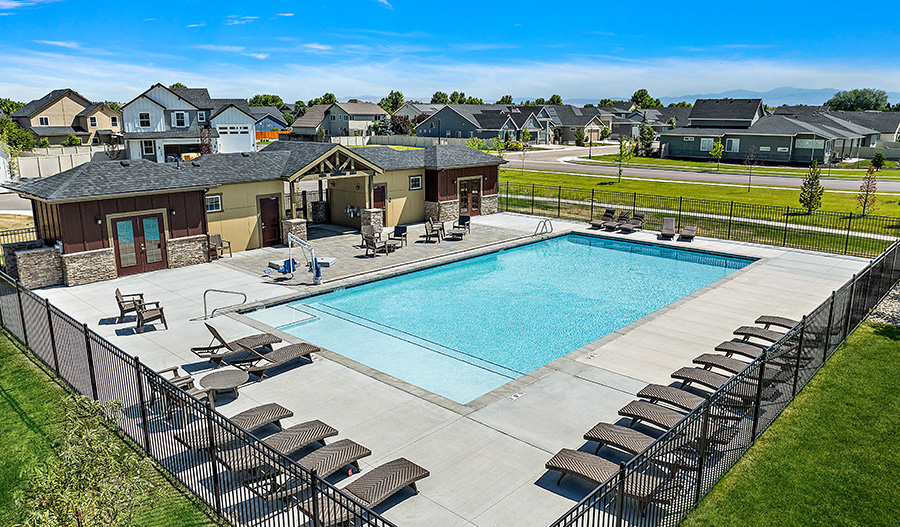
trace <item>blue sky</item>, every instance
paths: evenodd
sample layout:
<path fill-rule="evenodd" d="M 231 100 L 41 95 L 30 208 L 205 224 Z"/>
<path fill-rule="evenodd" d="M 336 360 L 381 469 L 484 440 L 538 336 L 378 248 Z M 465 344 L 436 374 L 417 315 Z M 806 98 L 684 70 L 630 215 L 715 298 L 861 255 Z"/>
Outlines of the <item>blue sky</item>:
<path fill-rule="evenodd" d="M 279 93 L 286 101 L 307 100 L 328 91 L 340 97 L 385 95 L 390 89 L 399 89 L 409 98 L 427 99 L 435 91 L 463 91 L 491 102 L 507 92 L 517 98 L 547 97 L 556 92 L 568 100 L 627 96 L 642 86 L 658 97 L 742 89 L 765 91 L 781 86 L 846 89 L 865 86 L 900 92 L 900 33 L 887 5 L 865 13 L 847 2 L 734 2 L 730 5 L 683 2 L 416 2 L 400 0 L 324 0 L 282 3 L 217 1 L 93 2 L 30 0 L 0 0 L 0 96 L 29 101 L 55 88 L 70 87 L 95 100 L 129 100 L 156 82 L 208 87 L 214 97 L 248 97 L 256 93 Z"/>

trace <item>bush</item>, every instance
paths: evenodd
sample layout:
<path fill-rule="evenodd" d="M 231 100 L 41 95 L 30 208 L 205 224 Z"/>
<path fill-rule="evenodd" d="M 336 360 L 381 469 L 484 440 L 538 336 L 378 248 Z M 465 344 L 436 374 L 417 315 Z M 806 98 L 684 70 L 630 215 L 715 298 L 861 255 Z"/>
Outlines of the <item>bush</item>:
<path fill-rule="evenodd" d="M 41 147 L 49 147 L 50 145 L 49 140 L 46 138 L 41 138 L 39 141 L 38 146 Z"/>
<path fill-rule="evenodd" d="M 506 150 L 511 151 L 519 151 L 523 150 L 523 144 L 517 141 L 512 141 L 508 143 L 507 143 L 505 147 Z"/>
<path fill-rule="evenodd" d="M 78 137 L 73 134 L 69 134 L 67 138 L 63 143 L 64 146 L 77 146 L 81 145 L 81 141 Z"/>

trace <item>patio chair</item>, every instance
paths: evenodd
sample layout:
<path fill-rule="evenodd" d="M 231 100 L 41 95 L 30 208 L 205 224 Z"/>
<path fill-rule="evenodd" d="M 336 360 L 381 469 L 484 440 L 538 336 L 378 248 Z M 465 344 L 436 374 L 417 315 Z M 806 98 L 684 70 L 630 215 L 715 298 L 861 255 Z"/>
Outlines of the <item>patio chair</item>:
<path fill-rule="evenodd" d="M 194 379 L 190 374 L 184 375 L 179 375 L 179 366 L 175 366 L 157 371 L 157 373 L 160 377 L 168 381 L 176 387 L 186 392 L 197 399 L 210 405 L 211 408 L 215 408 L 214 400 L 210 395 L 211 389 L 207 388 L 200 388 L 195 385 Z M 156 381 L 156 378 L 151 376 L 149 384 L 150 388 L 150 398 L 149 405 L 152 406 L 158 397 L 160 397 L 168 419 L 172 418 L 172 407 L 173 399 L 167 396 L 168 392 L 161 387 L 160 383 Z M 171 374 L 172 378 L 166 378 L 166 374 Z"/>
<path fill-rule="evenodd" d="M 390 250 L 386 241 L 382 241 L 374 236 L 364 236 L 364 244 L 366 251 L 365 255 L 368 256 L 370 251 L 371 251 L 373 257 L 376 257 L 378 252 L 380 251 L 387 255 L 389 254 Z"/>
<path fill-rule="evenodd" d="M 444 239 L 451 238 L 458 240 L 462 240 L 464 236 L 468 231 L 462 227 L 453 227 L 448 231 L 444 233 Z"/>
<path fill-rule="evenodd" d="M 228 249 L 229 257 L 233 257 L 230 241 L 224 240 L 222 239 L 221 234 L 210 234 L 209 244 L 210 256 L 214 256 L 216 259 L 221 258 L 224 254 L 224 250 Z"/>
<path fill-rule="evenodd" d="M 670 239 L 674 238 L 675 234 L 675 218 L 668 217 L 663 219 L 660 236 L 664 239 Z"/>
<path fill-rule="evenodd" d="M 769 346 L 750 342 L 733 340 L 731 341 L 726 341 L 721 343 L 714 348 L 716 351 L 724 353 L 729 357 L 735 354 L 741 355 L 751 359 L 755 359 L 761 355 Z"/>
<path fill-rule="evenodd" d="M 601 422 L 596 425 L 583 436 L 585 440 L 598 443 L 594 454 L 596 455 L 603 446 L 613 447 L 633 455 L 640 453 L 656 441 L 654 437 L 624 426 Z M 695 466 L 682 454 L 674 452 L 660 452 L 652 458 L 652 461 L 669 470 L 674 471 L 685 469 L 696 470 Z"/>
<path fill-rule="evenodd" d="M 290 456 L 314 443 L 319 443 L 324 447 L 326 438 L 338 435 L 338 430 L 318 420 L 314 420 L 295 425 L 266 437 L 263 442 L 285 456 Z M 268 457 L 257 454 L 258 450 L 251 446 L 243 446 L 235 449 L 219 451 L 218 459 L 232 471 L 247 471 L 253 473 L 267 464 Z"/>
<path fill-rule="evenodd" d="M 407 226 L 403 225 L 399 225 L 394 227 L 394 228 L 388 239 L 388 241 L 394 240 L 400 242 L 400 247 L 408 245 L 407 236 Z"/>
<path fill-rule="evenodd" d="M 117 302 L 120 313 L 117 322 L 119 323 L 123 322 L 126 314 L 136 312 L 138 306 L 144 302 L 144 297 L 143 293 L 131 294 L 126 295 L 121 293 L 120 289 L 117 288 L 115 292 Z"/>
<path fill-rule="evenodd" d="M 202 347 L 194 347 L 190 350 L 199 357 L 208 360 L 220 368 L 225 358 L 232 358 L 241 354 L 246 355 L 248 349 L 264 348 L 272 352 L 272 344 L 281 342 L 280 338 L 269 333 L 254 334 L 231 341 L 226 341 L 221 335 L 216 328 L 205 322 L 207 328 L 213 337 L 209 345 Z"/>
<path fill-rule="evenodd" d="M 681 389 L 694 383 L 699 384 L 713 390 L 717 390 L 731 380 L 733 376 L 726 376 L 706 369 L 693 367 L 684 367 L 671 374 L 671 378 L 681 381 Z M 757 391 L 757 384 L 753 379 L 749 377 L 734 385 L 733 394 L 745 402 L 755 399 Z M 778 393 L 770 383 L 763 391 L 762 396 L 763 400 L 769 400 Z"/>
<path fill-rule="evenodd" d="M 471 217 L 466 215 L 460 215 L 453 225 L 453 229 L 464 229 L 466 233 L 470 232 Z"/>
<path fill-rule="evenodd" d="M 598 229 L 602 228 L 604 223 L 608 222 L 613 220 L 615 216 L 615 209 L 607 208 L 604 213 L 600 218 L 590 221 L 589 224 L 592 228 Z"/>
<path fill-rule="evenodd" d="M 679 240 L 693 241 L 691 240 L 696 236 L 698 231 L 698 227 L 694 226 L 685 226 L 679 236 Z"/>
<path fill-rule="evenodd" d="M 638 422 L 647 422 L 667 431 L 683 420 L 686 414 L 643 400 L 634 400 L 622 408 L 618 412 L 621 416 L 633 419 L 628 427 L 632 427 Z M 708 439 L 713 443 L 726 444 L 732 440 L 739 430 L 724 423 L 719 416 L 711 415 L 716 419 L 710 419 Z"/>
<path fill-rule="evenodd" d="M 774 343 L 781 339 L 786 334 L 768 329 L 761 328 L 754 326 L 741 326 L 732 332 L 733 334 L 740 337 L 745 341 L 751 338 L 756 338 Z"/>
<path fill-rule="evenodd" d="M 623 211 L 616 219 L 607 221 L 602 223 L 602 226 L 604 229 L 612 231 L 617 229 L 629 220 L 631 216 L 631 211 Z"/>
<path fill-rule="evenodd" d="M 359 459 L 371 455 L 371 450 L 348 439 L 343 439 L 329 445 L 319 448 L 297 460 L 298 464 L 309 470 L 316 470 L 317 475 L 322 478 L 326 478 L 348 465 L 353 466 L 358 472 L 362 469 L 359 464 Z M 303 478 L 299 480 L 290 480 L 282 484 L 272 492 L 265 497 L 269 499 L 279 499 L 289 504 L 299 494 L 308 488 L 308 479 Z"/>
<path fill-rule="evenodd" d="M 244 411 L 230 418 L 231 422 L 248 432 L 254 431 L 267 425 L 272 424 L 283 430 L 280 420 L 292 417 L 293 412 L 275 403 L 268 403 Z M 174 433 L 173 437 L 190 449 L 202 449 L 209 448 L 209 440 L 210 436 L 209 425 L 206 419 L 201 419 Z M 234 435 L 227 431 L 225 427 L 213 425 L 213 437 L 217 445 L 234 439 Z"/>
<path fill-rule="evenodd" d="M 320 351 L 320 348 L 308 343 L 295 343 L 264 354 L 259 353 L 255 350 L 248 348 L 248 359 L 236 365 L 250 374 L 257 376 L 260 381 L 264 378 L 266 370 L 278 367 L 298 358 L 305 358 L 312 363 L 311 353 Z"/>
<path fill-rule="evenodd" d="M 370 225 L 362 225 L 360 231 L 361 236 L 361 240 L 360 245 L 365 246 L 367 236 L 375 239 L 380 241 L 381 237 L 381 233 L 375 230 L 374 226 Z"/>
<path fill-rule="evenodd" d="M 717 368 L 733 374 L 741 373 L 750 363 L 724 355 L 709 353 L 705 353 L 693 359 L 692 363 L 700 365 L 705 369 Z M 766 370 L 764 378 L 767 383 L 776 382 L 783 382 L 791 377 L 791 372 L 775 366 L 770 363 L 766 365 Z M 755 378 L 754 375 L 749 378 Z"/>
<path fill-rule="evenodd" d="M 656 384 L 649 384 L 638 392 L 637 396 L 653 403 L 663 402 L 682 410 L 691 411 L 700 406 L 707 398 L 675 387 Z M 719 400 L 728 408 L 715 407 L 712 411 L 712 417 L 737 420 L 742 418 L 744 412 L 738 412 L 733 409 L 745 407 L 743 402 L 737 399 L 724 397 Z"/>
<path fill-rule="evenodd" d="M 384 501 L 406 487 L 411 487 L 414 493 L 418 494 L 416 482 L 430 475 L 429 471 L 403 458 L 399 458 L 382 465 L 366 473 L 343 488 L 344 492 L 352 496 L 361 504 L 370 509 Z M 349 503 L 342 504 L 330 499 L 320 497 L 316 508 L 312 499 L 301 502 L 298 507 L 308 516 L 313 517 L 318 511 L 318 517 L 313 520 L 324 527 L 335 525 L 349 524 L 352 517 Z"/>
<path fill-rule="evenodd" d="M 165 329 L 168 329 L 163 309 L 158 302 L 148 302 L 139 304 L 136 311 L 137 317 L 136 328 L 138 332 L 142 334 L 147 324 L 158 320 L 162 322 Z"/>
<path fill-rule="evenodd" d="M 645 220 L 645 213 L 641 212 L 638 212 L 627 222 L 623 224 L 619 227 L 620 232 L 626 232 L 630 233 L 636 230 L 642 230 Z"/>
<path fill-rule="evenodd" d="M 426 242 L 429 242 L 432 236 L 436 237 L 438 242 L 442 240 L 444 233 L 443 222 L 434 222 L 430 219 L 428 219 L 425 224 L 425 230 Z"/>
<path fill-rule="evenodd" d="M 755 320 L 756 324 L 764 325 L 764 329 L 770 329 L 771 326 L 781 327 L 787 329 L 791 329 L 800 323 L 799 321 L 785 317 L 769 315 L 762 315 Z"/>

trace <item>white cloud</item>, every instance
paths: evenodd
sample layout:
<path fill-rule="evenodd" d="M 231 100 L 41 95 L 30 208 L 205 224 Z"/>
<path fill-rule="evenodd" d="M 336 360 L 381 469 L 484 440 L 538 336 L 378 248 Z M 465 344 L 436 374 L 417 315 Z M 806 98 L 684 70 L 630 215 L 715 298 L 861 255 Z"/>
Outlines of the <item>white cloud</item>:
<path fill-rule="evenodd" d="M 204 22 L 202 23 L 190 24 L 185 27 L 190 28 L 202 27 L 206 26 L 206 23 Z"/>
<path fill-rule="evenodd" d="M 244 16 L 230 15 L 225 22 L 226 25 L 239 25 L 248 23 L 253 22 L 260 18 L 257 16 Z"/>
<path fill-rule="evenodd" d="M 264 60 L 268 58 L 270 54 L 268 53 L 242 53 L 242 55 L 254 58 L 261 60 Z"/>
<path fill-rule="evenodd" d="M 8 10 L 31 6 L 45 3 L 49 3 L 56 2 L 61 0 L 0 0 L 0 9 Z"/>
<path fill-rule="evenodd" d="M 214 45 L 212 44 L 193 45 L 194 48 L 209 51 L 232 52 L 239 52 L 244 50 L 245 48 L 242 46 Z"/>
<path fill-rule="evenodd" d="M 55 41 L 39 40 L 35 40 L 36 43 L 66 48 L 73 49 L 78 49 L 81 47 L 79 43 L 72 41 Z"/>
<path fill-rule="evenodd" d="M 393 10 L 393 8 L 392 4 L 387 1 L 389 0 L 375 0 L 379 3 L 392 10 Z"/>
<path fill-rule="evenodd" d="M 276 16 L 281 17 L 290 17 L 295 16 L 294 13 L 278 13 L 280 14 L 276 14 Z"/>
<path fill-rule="evenodd" d="M 311 50 L 320 51 L 326 51 L 332 49 L 332 46 L 316 43 L 308 43 L 303 46 Z"/>

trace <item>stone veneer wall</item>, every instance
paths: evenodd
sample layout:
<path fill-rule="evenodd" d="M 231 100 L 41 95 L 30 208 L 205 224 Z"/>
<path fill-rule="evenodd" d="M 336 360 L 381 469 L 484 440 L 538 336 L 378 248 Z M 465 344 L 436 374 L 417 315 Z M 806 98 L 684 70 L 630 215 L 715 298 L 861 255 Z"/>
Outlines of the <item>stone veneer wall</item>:
<path fill-rule="evenodd" d="M 30 241 L 8 243 L 2 245 L 4 260 L 4 265 L 6 274 L 15 279 L 19 279 L 16 253 L 20 251 L 36 249 L 41 248 L 45 246 L 43 240 L 28 240 Z"/>
<path fill-rule="evenodd" d="M 482 215 L 493 214 L 499 212 L 499 197 L 498 193 L 493 195 L 486 195 L 482 196 L 481 201 L 481 211 L 480 211 Z"/>
<path fill-rule="evenodd" d="M 297 218 L 299 219 L 290 219 L 282 220 L 282 243 L 285 245 L 289 245 L 288 240 L 288 235 L 289 233 L 303 240 L 307 240 L 307 220 Z"/>
<path fill-rule="evenodd" d="M 169 268 L 175 268 L 207 262 L 209 258 L 209 241 L 206 234 L 177 238 L 168 239 L 166 242 L 168 265 Z"/>
<path fill-rule="evenodd" d="M 313 223 L 322 224 L 327 222 L 328 202 L 326 201 L 313 201 L 310 205 L 311 208 L 310 215 L 311 220 Z"/>
<path fill-rule="evenodd" d="M 62 269 L 65 285 L 70 286 L 82 285 L 116 278 L 117 274 L 114 248 L 109 248 L 66 254 L 62 254 Z"/>
<path fill-rule="evenodd" d="M 367 225 L 371 225 L 374 229 L 375 232 L 383 232 L 383 209 L 379 208 L 373 208 L 371 209 L 361 209 L 360 212 L 361 227 Z"/>
<path fill-rule="evenodd" d="M 440 221 L 444 222 L 457 220 L 459 216 L 459 200 L 448 200 L 450 201 L 435 202 L 425 201 L 425 220 L 431 219 L 433 221 Z"/>
<path fill-rule="evenodd" d="M 63 284 L 62 259 L 57 247 L 44 247 L 42 248 L 18 251 L 15 257 L 18 267 L 19 280 L 26 288 L 35 289 Z"/>

